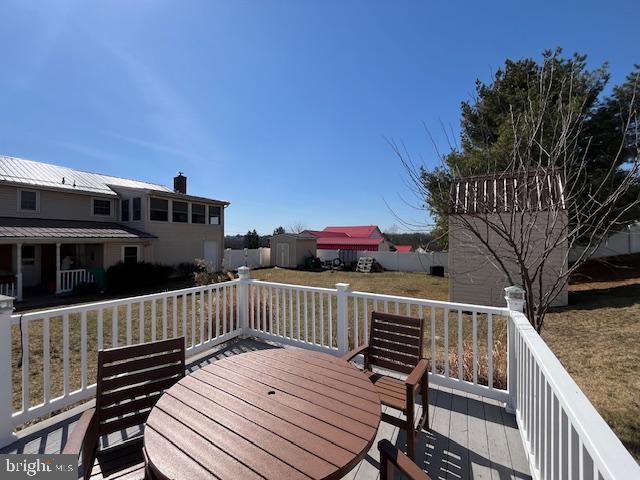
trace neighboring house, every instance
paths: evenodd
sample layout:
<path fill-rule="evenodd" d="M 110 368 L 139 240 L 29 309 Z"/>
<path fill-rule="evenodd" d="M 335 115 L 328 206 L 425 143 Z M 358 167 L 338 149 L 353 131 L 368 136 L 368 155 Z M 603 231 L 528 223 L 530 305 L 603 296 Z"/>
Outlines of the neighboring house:
<path fill-rule="evenodd" d="M 59 293 L 72 290 L 76 283 L 90 280 L 116 263 L 145 261 L 173 265 L 203 257 L 220 269 L 223 252 L 224 226 L 224 209 L 228 202 L 186 194 L 187 179 L 181 173 L 174 178 L 174 188 L 146 182 L 93 173 L 17 158 L 0 156 L 0 284 L 0 293 L 13 291 L 19 297 L 23 287 L 32 287 L 36 290 Z"/>
<path fill-rule="evenodd" d="M 312 235 L 317 238 L 317 248 L 320 250 L 345 250 L 368 251 L 389 251 L 393 249 L 393 244 L 387 241 L 378 227 L 374 225 L 368 226 L 330 226 L 321 231 L 315 230 L 305 230 L 303 233 Z"/>
<path fill-rule="evenodd" d="M 270 244 L 271 255 L 270 260 L 271 265 L 288 268 L 304 267 L 307 257 L 316 257 L 317 253 L 317 240 L 315 236 L 304 233 L 297 234 L 283 233 L 271 237 Z"/>
<path fill-rule="evenodd" d="M 567 223 L 567 214 L 564 204 L 563 184 L 558 174 L 530 173 L 517 176 L 492 175 L 479 177 L 456 178 L 452 184 L 449 223 L 449 297 L 452 302 L 468 303 L 499 306 L 504 304 L 504 288 L 511 285 L 506 275 L 489 250 L 496 252 L 516 283 L 520 280 L 519 270 L 515 261 L 513 251 L 499 235 L 487 226 L 487 221 L 497 224 L 503 223 L 517 232 L 522 224 L 531 232 L 525 236 L 529 239 L 527 260 L 530 265 L 543 256 L 542 252 L 548 248 L 547 237 L 560 238 Z M 566 239 L 549 253 L 542 275 L 542 292 L 549 292 L 559 275 L 568 268 L 568 256 Z M 568 296 L 566 285 L 555 299 L 553 306 L 568 305 Z M 554 205 L 553 212 L 558 214 L 557 221 L 549 221 L 549 205 Z M 511 226 L 513 208 L 518 224 Z M 526 189 L 527 195 L 523 195 L 521 187 L 526 184 L 533 186 Z M 534 292 L 540 291 L 537 284 Z"/>

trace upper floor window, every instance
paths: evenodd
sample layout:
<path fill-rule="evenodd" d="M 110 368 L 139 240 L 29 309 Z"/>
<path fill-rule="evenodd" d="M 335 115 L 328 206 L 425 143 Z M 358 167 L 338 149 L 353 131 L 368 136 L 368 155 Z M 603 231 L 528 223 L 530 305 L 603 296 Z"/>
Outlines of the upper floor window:
<path fill-rule="evenodd" d="M 130 203 L 128 199 L 123 199 L 121 202 L 121 221 L 129 221 L 130 217 L 129 206 Z"/>
<path fill-rule="evenodd" d="M 191 209 L 191 222 L 195 224 L 206 224 L 206 215 L 205 211 L 207 206 L 200 204 L 192 204 Z"/>
<path fill-rule="evenodd" d="M 107 216 L 111 216 L 111 201 L 103 199 L 93 199 L 93 215 Z"/>
<path fill-rule="evenodd" d="M 19 190 L 19 200 L 20 210 L 25 211 L 38 211 L 38 192 L 31 190 Z"/>
<path fill-rule="evenodd" d="M 184 202 L 172 201 L 172 218 L 173 222 L 186 223 L 188 222 L 188 203 Z"/>
<path fill-rule="evenodd" d="M 220 223 L 221 211 L 221 207 L 217 206 L 209 206 L 209 224 L 212 225 L 219 225 Z"/>
<path fill-rule="evenodd" d="M 132 219 L 134 221 L 140 221 L 141 219 L 141 199 L 140 197 L 136 197 L 132 199 L 132 208 L 133 206 Z"/>
<path fill-rule="evenodd" d="M 156 198 L 150 198 L 150 220 L 161 221 L 168 221 L 168 200 Z"/>

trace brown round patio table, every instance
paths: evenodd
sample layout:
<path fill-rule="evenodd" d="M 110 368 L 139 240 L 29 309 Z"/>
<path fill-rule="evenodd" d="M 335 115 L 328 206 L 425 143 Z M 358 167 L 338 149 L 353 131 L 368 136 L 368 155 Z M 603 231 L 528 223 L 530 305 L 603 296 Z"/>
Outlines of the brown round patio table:
<path fill-rule="evenodd" d="M 347 473 L 364 458 L 375 438 L 381 415 L 380 399 L 373 385 L 363 373 L 345 361 L 328 354 L 296 348 L 274 348 L 233 355 L 206 366 L 185 377 L 165 392 L 149 415 L 144 432 L 144 449 L 151 474 L 161 479 L 199 479 L 215 477 L 224 480 L 265 479 L 339 479 Z"/>

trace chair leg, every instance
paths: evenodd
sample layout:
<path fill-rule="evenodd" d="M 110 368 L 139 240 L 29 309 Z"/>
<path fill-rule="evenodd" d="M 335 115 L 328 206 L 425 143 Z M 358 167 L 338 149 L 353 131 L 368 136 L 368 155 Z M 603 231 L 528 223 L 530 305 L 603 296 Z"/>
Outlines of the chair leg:
<path fill-rule="evenodd" d="M 407 400 L 406 423 L 407 451 L 407 455 L 411 460 L 415 460 L 415 424 L 414 403 L 415 399 L 413 394 L 413 390 L 411 387 L 411 391 L 407 391 Z"/>
<path fill-rule="evenodd" d="M 428 390 L 429 390 L 428 383 L 428 376 L 426 375 L 422 382 L 422 404 L 424 421 L 422 423 L 424 428 L 429 429 L 429 413 Z"/>

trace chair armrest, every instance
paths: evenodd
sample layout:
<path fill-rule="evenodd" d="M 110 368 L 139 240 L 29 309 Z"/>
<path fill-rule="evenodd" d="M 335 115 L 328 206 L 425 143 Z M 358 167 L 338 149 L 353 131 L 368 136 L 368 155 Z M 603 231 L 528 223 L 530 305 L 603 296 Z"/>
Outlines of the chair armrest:
<path fill-rule="evenodd" d="M 431 480 L 431 478 L 423 471 L 407 456 L 402 452 L 391 444 L 388 440 L 384 439 L 378 443 L 378 448 L 380 452 L 380 461 L 381 471 L 385 476 L 381 475 L 381 480 L 387 480 L 387 478 L 395 478 L 389 470 L 389 463 L 403 474 L 411 480 Z"/>
<path fill-rule="evenodd" d="M 83 479 L 89 479 L 94 461 L 99 439 L 97 417 L 95 407 L 84 412 L 74 427 L 68 440 L 62 452 L 64 454 L 72 454 L 79 458 L 82 452 L 82 460 L 81 464 L 84 469 Z"/>
<path fill-rule="evenodd" d="M 424 376 L 427 371 L 428 363 L 427 359 L 421 359 L 416 366 L 406 379 L 405 381 L 406 385 L 410 386 L 414 388 L 420 383 Z"/>
<path fill-rule="evenodd" d="M 95 408 L 92 408 L 84 412 L 74 427 L 69 438 L 66 443 L 62 453 L 79 455 L 82 449 L 87 446 L 92 447 L 87 443 L 97 441 L 97 421 Z"/>
<path fill-rule="evenodd" d="M 359 347 L 348 352 L 340 358 L 348 362 L 350 361 L 358 355 L 366 353 L 369 347 L 368 345 L 363 345 Z"/>

